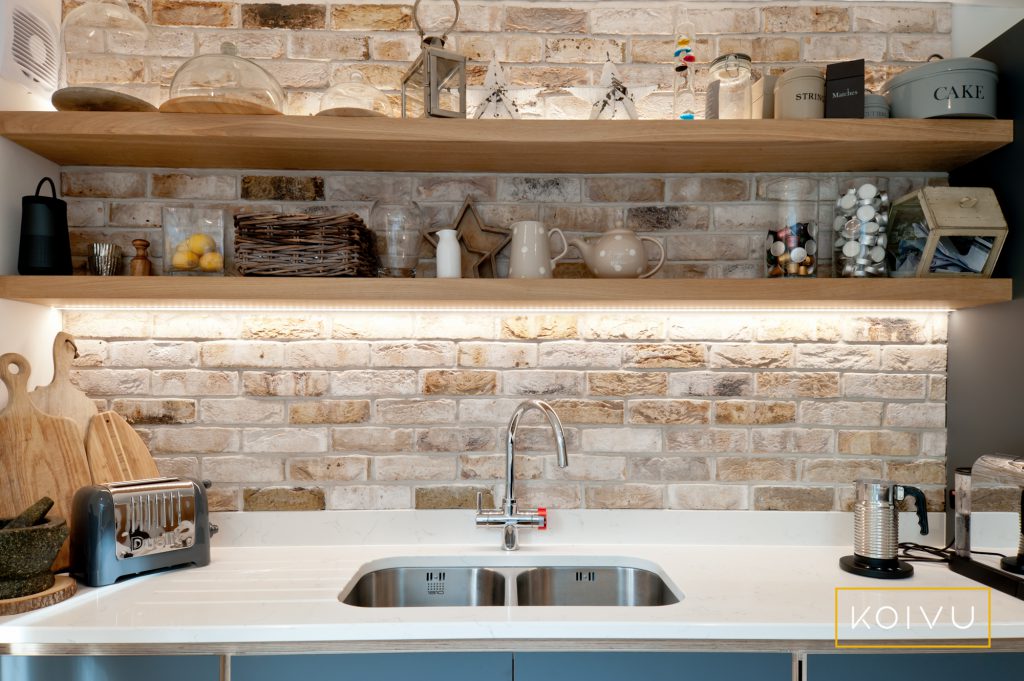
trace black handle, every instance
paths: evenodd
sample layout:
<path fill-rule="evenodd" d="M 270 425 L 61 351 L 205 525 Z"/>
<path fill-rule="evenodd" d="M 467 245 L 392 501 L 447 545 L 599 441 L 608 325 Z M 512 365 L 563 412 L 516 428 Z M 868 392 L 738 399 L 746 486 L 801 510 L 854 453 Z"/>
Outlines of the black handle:
<path fill-rule="evenodd" d="M 55 185 L 52 179 L 48 177 L 44 177 L 38 183 L 35 191 L 35 195 L 39 196 L 44 183 L 49 183 L 51 190 L 53 198 L 57 198 L 56 193 Z"/>
<path fill-rule="evenodd" d="M 911 486 L 901 485 L 905 496 L 908 495 L 913 497 L 915 501 L 916 511 L 921 532 L 922 535 L 927 535 L 929 532 L 926 501 L 924 493 L 920 489 Z"/>

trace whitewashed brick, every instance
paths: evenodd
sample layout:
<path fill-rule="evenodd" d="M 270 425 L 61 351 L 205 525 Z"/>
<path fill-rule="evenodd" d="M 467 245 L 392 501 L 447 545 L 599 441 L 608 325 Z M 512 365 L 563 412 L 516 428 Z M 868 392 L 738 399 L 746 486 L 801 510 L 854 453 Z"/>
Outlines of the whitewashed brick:
<path fill-rule="evenodd" d="M 506 424 L 518 406 L 522 403 L 522 399 L 509 398 L 505 399 L 463 399 L 459 401 L 458 410 L 458 419 L 461 424 L 484 423 L 495 423 Z"/>
<path fill-rule="evenodd" d="M 756 453 L 775 453 L 779 452 L 806 453 L 828 453 L 834 450 L 834 431 L 823 429 L 788 428 L 762 428 L 753 430 L 751 434 L 751 452 Z"/>
<path fill-rule="evenodd" d="M 526 508 L 545 507 L 549 509 L 565 509 L 580 508 L 582 504 L 582 498 L 579 484 L 565 483 L 553 483 L 541 481 L 525 481 L 517 485 L 516 491 L 517 499 L 521 507 Z"/>
<path fill-rule="evenodd" d="M 99 315 L 94 311 L 63 311 L 63 330 L 77 338 L 100 338 L 109 340 L 119 338 L 149 338 L 152 334 L 152 319 L 150 314 L 141 312 L 105 312 Z"/>
<path fill-rule="evenodd" d="M 332 429 L 332 447 L 334 451 L 348 452 L 397 453 L 407 451 L 412 451 L 414 443 L 414 433 L 413 429 L 396 428 L 352 426 L 353 427 L 340 427 Z"/>
<path fill-rule="evenodd" d="M 582 446 L 587 452 L 634 453 L 652 453 L 662 451 L 662 434 L 661 429 L 642 428 L 593 428 L 582 430 Z"/>
<path fill-rule="evenodd" d="M 888 59 L 895 61 L 926 61 L 932 54 L 939 54 L 945 56 L 951 56 L 953 49 L 951 34 L 941 34 L 939 35 L 889 35 Z"/>
<path fill-rule="evenodd" d="M 635 6 L 603 9 L 599 8 L 590 10 L 590 29 L 592 33 L 619 35 L 625 34 L 638 35 L 648 35 L 671 34 L 673 25 L 673 12 L 671 7 L 642 7 Z"/>
<path fill-rule="evenodd" d="M 153 315 L 153 338 L 180 339 L 192 338 L 199 339 L 230 339 L 238 337 L 239 317 L 231 314 L 184 313 L 158 312 Z"/>
<path fill-rule="evenodd" d="M 610 508 L 619 509 L 657 509 L 664 508 L 664 487 L 656 485 L 630 484 L 586 486 L 584 491 L 587 508 L 598 509 Z"/>
<path fill-rule="evenodd" d="M 539 366 L 545 367 L 615 368 L 621 364 L 621 349 L 615 344 L 599 344 L 574 341 L 542 342 L 539 347 Z"/>
<path fill-rule="evenodd" d="M 937 432 L 926 432 L 921 434 L 921 455 L 931 457 L 945 457 L 947 445 L 947 434 L 944 430 Z"/>
<path fill-rule="evenodd" d="M 250 339 L 276 340 L 295 339 L 313 339 L 326 337 L 327 321 L 325 317 L 317 315 L 300 315 L 263 314 L 259 315 L 247 315 L 243 318 L 241 333 L 243 338 Z"/>
<path fill-rule="evenodd" d="M 240 435 L 238 430 L 227 428 L 193 427 L 187 428 L 175 427 L 153 428 L 149 447 L 154 454 L 163 453 L 187 453 L 185 454 L 231 452 L 238 451 L 240 444 Z"/>
<path fill-rule="evenodd" d="M 456 417 L 456 405 L 455 400 L 381 399 L 376 401 L 376 420 L 382 423 L 393 424 L 425 425 L 451 423 Z"/>
<path fill-rule="evenodd" d="M 841 430 L 838 434 L 838 450 L 840 454 L 868 455 L 873 456 L 914 456 L 919 453 L 920 445 L 920 434 L 915 432 L 895 431 L 849 431 Z"/>
<path fill-rule="evenodd" d="M 224 482 L 275 482 L 284 480 L 284 465 L 282 460 L 273 458 L 241 456 L 221 456 L 217 457 L 207 457 L 202 460 L 203 476 L 219 483 Z"/>
<path fill-rule="evenodd" d="M 93 396 L 109 395 L 114 396 L 147 394 L 150 390 L 150 373 L 143 369 L 127 369 L 123 370 L 103 369 L 73 369 L 70 373 L 71 382 L 88 395 Z"/>
<path fill-rule="evenodd" d="M 242 399 L 205 399 L 200 402 L 200 422 L 213 424 L 266 424 L 283 423 L 285 419 L 285 404 L 281 402 L 240 398 Z"/>
<path fill-rule="evenodd" d="M 193 370 L 160 370 L 152 372 L 151 385 L 152 395 L 163 396 L 171 396 L 175 395 L 188 396 L 233 395 L 238 392 L 239 384 L 238 375 L 233 372 Z"/>
<path fill-rule="evenodd" d="M 285 358 L 286 366 L 302 368 L 336 368 L 352 366 L 361 367 L 368 366 L 370 361 L 370 344 L 362 342 L 303 341 L 288 343 L 285 348 Z"/>
<path fill-rule="evenodd" d="M 893 403 L 886 407 L 883 425 L 889 427 L 932 428 L 945 428 L 946 407 L 944 403 L 927 403 L 923 404 L 909 403 Z"/>
<path fill-rule="evenodd" d="M 626 479 L 626 458 L 619 456 L 592 456 L 584 454 L 573 456 L 569 467 L 563 468 L 558 467 L 556 461 L 549 458 L 545 463 L 545 479 L 554 480 L 618 481 Z"/>
<path fill-rule="evenodd" d="M 880 374 L 846 374 L 843 378 L 843 396 L 850 397 L 876 399 L 926 399 L 927 377 L 922 375 Z"/>
<path fill-rule="evenodd" d="M 394 456 L 378 456 L 373 458 L 374 479 L 382 481 L 411 480 L 454 480 L 456 473 L 457 458 L 449 456 L 398 455 Z"/>
<path fill-rule="evenodd" d="M 243 450 L 247 452 L 262 453 L 305 453 L 326 452 L 328 448 L 328 432 L 326 428 L 251 428 L 243 430 Z"/>
<path fill-rule="evenodd" d="M 73 361 L 72 366 L 79 367 L 98 367 L 104 365 L 108 358 L 108 350 L 109 344 L 105 341 L 101 340 L 75 339 L 75 345 L 78 355 Z"/>
<path fill-rule="evenodd" d="M 331 491 L 328 506 L 332 510 L 352 510 L 407 509 L 412 507 L 411 492 L 410 488 L 406 486 L 366 485 L 344 485 L 336 487 Z"/>
<path fill-rule="evenodd" d="M 343 456 L 330 456 L 311 458 L 292 458 L 287 461 L 287 478 L 292 480 L 307 481 L 349 481 L 368 480 L 370 458 L 365 456 L 351 455 Z"/>
<path fill-rule="evenodd" d="M 416 315 L 415 322 L 415 336 L 419 339 L 443 339 L 447 340 L 458 339 L 493 339 L 497 337 L 498 320 L 497 316 L 484 313 L 456 313 L 421 313 Z"/>
<path fill-rule="evenodd" d="M 677 340 L 696 341 L 744 341 L 751 340 L 753 336 L 753 324 L 748 316 L 741 316 L 730 313 L 693 313 L 674 315 L 669 318 L 668 329 L 669 338 Z"/>
<path fill-rule="evenodd" d="M 711 346 L 710 363 L 712 367 L 721 368 L 787 368 L 793 366 L 794 351 L 793 346 L 781 344 L 776 345 L 754 344 L 716 344 Z"/>
<path fill-rule="evenodd" d="M 370 364 L 375 367 L 422 367 L 449 366 L 454 364 L 455 344 L 451 342 L 376 342 L 371 345 L 370 354 Z"/>
<path fill-rule="evenodd" d="M 937 25 L 937 15 L 935 7 L 928 5 L 914 5 L 905 3 L 894 7 L 886 7 L 874 4 L 869 7 L 853 7 L 853 27 L 855 31 L 887 33 L 931 33 L 936 31 Z"/>
<path fill-rule="evenodd" d="M 669 485 L 667 490 L 668 500 L 667 507 L 671 509 L 694 510 L 744 510 L 748 508 L 747 487 L 740 485 L 688 484 Z"/>
<path fill-rule="evenodd" d="M 200 344 L 200 365 L 204 367 L 279 367 L 283 365 L 285 348 L 283 343 L 256 341 L 214 341 Z"/>
<path fill-rule="evenodd" d="M 882 361 L 881 368 L 886 371 L 922 371 L 945 372 L 947 365 L 947 349 L 945 345 L 929 345 L 927 346 L 887 346 L 882 348 Z"/>
<path fill-rule="evenodd" d="M 457 353 L 459 365 L 467 367 L 492 368 L 521 368 L 538 366 L 538 348 L 537 344 L 517 343 L 497 343 L 463 342 L 458 344 Z"/>
<path fill-rule="evenodd" d="M 824 426 L 843 425 L 852 426 L 877 427 L 881 425 L 883 408 L 883 402 L 824 402 L 802 401 L 799 408 L 798 422 L 805 425 L 817 425 Z"/>
<path fill-rule="evenodd" d="M 845 320 L 842 336 L 844 340 L 849 342 L 888 343 L 926 343 L 929 335 L 929 319 L 925 316 L 917 317 L 856 317 Z"/>
<path fill-rule="evenodd" d="M 108 347 L 109 356 L 108 365 L 120 367 L 152 367 L 157 368 L 180 367 L 189 367 L 195 365 L 198 354 L 198 347 L 196 343 L 190 342 L 143 342 L 118 342 L 110 343 Z"/>
<path fill-rule="evenodd" d="M 335 316 L 332 321 L 332 337 L 336 339 L 403 339 L 415 337 L 415 329 L 414 318 L 409 314 L 354 313 Z"/>
<path fill-rule="evenodd" d="M 884 60 L 886 52 L 886 36 L 874 35 L 813 35 L 803 37 L 802 42 L 803 60 L 810 62 L 829 62 L 862 58 L 866 60 L 875 62 Z"/>
<path fill-rule="evenodd" d="M 671 373 L 668 378 L 668 395 L 674 397 L 685 397 L 689 396 L 704 397 L 716 396 L 727 397 L 747 396 L 753 394 L 753 373 L 735 372 L 686 371 Z"/>
<path fill-rule="evenodd" d="M 322 371 L 293 371 L 263 372 L 247 371 L 242 373 L 243 393 L 259 397 L 288 396 L 316 397 L 327 394 L 329 382 L 328 372 Z"/>
<path fill-rule="evenodd" d="M 666 447 L 667 451 L 694 453 L 735 453 L 749 451 L 750 436 L 746 428 L 704 428 L 673 428 L 666 431 Z"/>
<path fill-rule="evenodd" d="M 505 478 L 506 454 L 490 454 L 486 455 L 472 454 L 467 454 L 459 457 L 460 467 L 460 475 L 461 479 L 500 480 Z M 516 480 L 531 480 L 544 478 L 545 462 L 548 457 L 522 455 L 517 452 L 514 471 Z M 522 502 L 522 498 L 517 488 L 517 496 Z"/>
<path fill-rule="evenodd" d="M 584 386 L 584 373 L 576 371 L 548 371 L 529 370 L 525 371 L 506 371 L 502 373 L 503 392 L 510 395 L 539 396 L 545 397 L 554 396 L 570 396 L 582 394 Z"/>
<path fill-rule="evenodd" d="M 417 394 L 417 373 L 412 370 L 352 370 L 331 373 L 331 395 L 338 396 L 380 396 L 413 395 Z"/>

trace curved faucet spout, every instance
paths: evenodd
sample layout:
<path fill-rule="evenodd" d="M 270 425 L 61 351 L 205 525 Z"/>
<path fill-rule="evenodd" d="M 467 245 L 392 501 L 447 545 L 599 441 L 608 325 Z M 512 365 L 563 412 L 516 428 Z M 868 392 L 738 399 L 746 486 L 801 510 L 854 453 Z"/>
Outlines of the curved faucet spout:
<path fill-rule="evenodd" d="M 515 508 L 514 481 L 514 464 L 515 442 L 520 421 L 529 410 L 539 410 L 547 419 L 555 439 L 557 465 L 561 468 L 567 467 L 568 461 L 564 438 L 564 434 L 560 420 L 552 407 L 542 400 L 527 400 L 520 404 L 512 415 L 508 428 L 506 458 L 506 492 L 504 502 L 504 510 L 508 513 L 514 512 Z"/>

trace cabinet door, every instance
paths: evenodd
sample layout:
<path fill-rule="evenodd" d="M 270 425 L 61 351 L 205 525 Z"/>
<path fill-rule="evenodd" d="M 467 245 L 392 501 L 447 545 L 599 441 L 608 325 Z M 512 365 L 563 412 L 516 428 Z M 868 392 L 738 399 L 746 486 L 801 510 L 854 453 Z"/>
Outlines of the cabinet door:
<path fill-rule="evenodd" d="M 970 653 L 914 653 L 864 654 L 840 653 L 807 655 L 806 681 L 905 681 L 909 679 L 980 679 L 1021 678 L 1024 673 L 1024 653 L 979 651 Z"/>
<path fill-rule="evenodd" d="M 791 654 L 783 653 L 646 653 L 617 652 L 613 653 L 515 653 L 515 681 L 705 681 L 711 679 L 718 681 L 790 681 L 792 674 Z"/>
<path fill-rule="evenodd" d="M 219 658 L 210 656 L 0 656 L 0 681 L 138 681 L 142 679 L 146 681 L 219 681 L 220 675 Z"/>
<path fill-rule="evenodd" d="M 292 679 L 310 681 L 512 681 L 512 653 L 354 653 L 350 654 L 325 654 L 257 656 L 236 655 L 231 659 L 232 681 L 284 681 Z"/>

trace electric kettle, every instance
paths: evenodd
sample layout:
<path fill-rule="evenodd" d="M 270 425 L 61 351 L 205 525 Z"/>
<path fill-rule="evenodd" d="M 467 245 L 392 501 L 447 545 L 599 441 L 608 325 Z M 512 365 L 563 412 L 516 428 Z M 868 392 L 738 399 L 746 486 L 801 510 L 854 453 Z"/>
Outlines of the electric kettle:
<path fill-rule="evenodd" d="M 886 579 L 908 578 L 913 574 L 913 567 L 908 563 L 897 559 L 898 543 L 898 509 L 896 503 L 908 496 L 914 497 L 918 521 L 923 535 L 928 535 L 928 520 L 924 493 L 919 488 L 876 479 L 860 479 L 855 482 L 856 490 L 854 509 L 854 554 L 842 557 L 839 562 L 844 571 L 863 576 Z"/>

